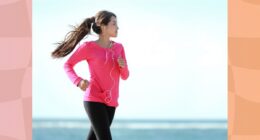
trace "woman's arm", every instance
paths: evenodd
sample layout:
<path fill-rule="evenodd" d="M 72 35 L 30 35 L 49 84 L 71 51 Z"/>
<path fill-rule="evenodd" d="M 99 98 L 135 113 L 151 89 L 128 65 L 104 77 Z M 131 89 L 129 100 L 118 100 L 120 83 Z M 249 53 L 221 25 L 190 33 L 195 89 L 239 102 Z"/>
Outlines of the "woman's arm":
<path fill-rule="evenodd" d="M 87 58 L 87 43 L 83 43 L 85 44 L 80 45 L 78 49 L 72 54 L 64 64 L 64 69 L 69 78 L 72 82 L 74 84 L 77 86 L 78 86 L 79 82 L 84 79 L 82 78 L 76 74 L 76 73 L 73 68 L 74 68 L 75 65 L 79 62 L 83 60 L 86 60 Z"/>
<path fill-rule="evenodd" d="M 125 54 L 124 47 L 122 47 L 121 56 L 120 56 L 124 61 L 124 65 L 122 68 L 120 65 L 119 69 L 120 67 L 120 71 L 121 79 L 126 80 L 129 76 L 129 72 L 126 58 Z"/>

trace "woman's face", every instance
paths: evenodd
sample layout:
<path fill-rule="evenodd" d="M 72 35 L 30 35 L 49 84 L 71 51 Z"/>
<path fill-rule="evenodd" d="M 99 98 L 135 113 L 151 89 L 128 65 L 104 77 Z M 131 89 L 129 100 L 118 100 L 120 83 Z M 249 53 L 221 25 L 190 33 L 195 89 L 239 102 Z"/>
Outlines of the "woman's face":
<path fill-rule="evenodd" d="M 116 37 L 118 33 L 118 29 L 119 29 L 117 24 L 117 20 L 116 17 L 112 16 L 109 23 L 107 24 L 109 25 L 103 26 L 102 32 L 106 35 L 110 36 L 111 37 Z"/>

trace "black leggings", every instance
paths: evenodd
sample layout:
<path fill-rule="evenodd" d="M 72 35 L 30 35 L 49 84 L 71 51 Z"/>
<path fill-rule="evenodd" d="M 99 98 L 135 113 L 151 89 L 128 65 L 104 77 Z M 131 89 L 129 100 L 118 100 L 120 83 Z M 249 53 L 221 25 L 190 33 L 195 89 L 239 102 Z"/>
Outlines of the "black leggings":
<path fill-rule="evenodd" d="M 109 107 L 102 103 L 94 102 L 84 101 L 84 107 L 91 123 L 91 127 L 88 135 L 87 140 L 112 140 L 112 138 L 110 130 L 110 126 L 113 120 L 115 112 L 115 107 Z"/>

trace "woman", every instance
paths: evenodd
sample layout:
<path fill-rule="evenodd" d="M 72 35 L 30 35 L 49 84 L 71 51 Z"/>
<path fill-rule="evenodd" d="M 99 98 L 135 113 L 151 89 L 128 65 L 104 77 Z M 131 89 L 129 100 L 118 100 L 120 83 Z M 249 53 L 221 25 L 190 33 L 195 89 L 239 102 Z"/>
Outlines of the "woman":
<path fill-rule="evenodd" d="M 84 92 L 84 107 L 91 123 L 91 126 L 87 140 L 111 140 L 112 138 L 110 130 L 110 126 L 113 120 L 116 108 L 118 106 L 119 82 L 120 77 L 124 80 L 128 79 L 129 73 L 125 53 L 122 44 L 110 40 L 110 37 L 116 37 L 118 32 L 117 19 L 115 14 L 111 12 L 103 10 L 98 12 L 95 16 L 88 18 L 66 36 L 65 40 L 60 43 L 56 49 L 52 53 L 52 58 L 57 58 L 64 57 L 70 53 L 80 41 L 85 36 L 90 33 L 91 28 L 92 26 L 93 31 L 99 35 L 98 39 L 94 41 L 87 41 L 81 44 L 77 50 L 68 58 L 64 65 L 64 69 L 71 81 Z M 84 79 L 77 75 L 73 69 L 74 65 L 82 60 L 86 60 L 89 66 L 90 78 L 89 80 Z"/>

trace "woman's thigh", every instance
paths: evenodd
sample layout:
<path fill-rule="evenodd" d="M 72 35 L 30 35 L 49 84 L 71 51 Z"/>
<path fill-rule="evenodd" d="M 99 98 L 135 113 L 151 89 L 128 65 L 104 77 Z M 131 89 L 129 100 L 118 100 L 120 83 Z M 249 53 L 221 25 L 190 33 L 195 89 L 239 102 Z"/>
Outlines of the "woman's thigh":
<path fill-rule="evenodd" d="M 84 107 L 87 113 L 93 129 L 97 138 L 103 140 L 108 140 L 112 139 L 110 130 L 110 126 L 111 122 L 112 122 L 111 117 L 114 114 L 112 109 L 108 111 L 108 109 L 106 105 L 101 103 L 96 102 L 92 102 L 84 101 Z"/>

